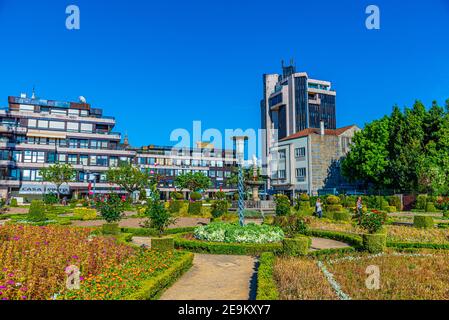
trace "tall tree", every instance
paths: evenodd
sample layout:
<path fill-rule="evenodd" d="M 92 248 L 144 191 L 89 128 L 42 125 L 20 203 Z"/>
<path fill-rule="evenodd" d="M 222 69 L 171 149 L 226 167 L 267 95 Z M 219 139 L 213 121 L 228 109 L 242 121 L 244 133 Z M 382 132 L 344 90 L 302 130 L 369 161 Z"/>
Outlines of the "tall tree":
<path fill-rule="evenodd" d="M 111 168 L 107 171 L 106 176 L 108 182 L 116 184 L 126 191 L 130 194 L 136 191 L 141 191 L 150 185 L 152 181 L 157 178 L 150 175 L 147 171 L 143 171 L 137 167 L 132 165 L 133 164 L 125 163 L 116 168 Z"/>
<path fill-rule="evenodd" d="M 71 165 L 65 164 L 61 164 L 57 163 L 49 167 L 41 169 L 40 172 L 44 181 L 53 183 L 56 187 L 56 192 L 59 200 L 60 198 L 60 188 L 62 184 L 67 183 L 71 181 L 75 178 L 76 172 Z"/>
<path fill-rule="evenodd" d="M 175 182 L 176 187 L 180 188 L 181 190 L 186 189 L 195 192 L 209 188 L 211 184 L 210 178 L 205 175 L 201 172 L 197 172 L 193 173 L 192 172 L 188 172 L 180 175 L 176 177 Z"/>

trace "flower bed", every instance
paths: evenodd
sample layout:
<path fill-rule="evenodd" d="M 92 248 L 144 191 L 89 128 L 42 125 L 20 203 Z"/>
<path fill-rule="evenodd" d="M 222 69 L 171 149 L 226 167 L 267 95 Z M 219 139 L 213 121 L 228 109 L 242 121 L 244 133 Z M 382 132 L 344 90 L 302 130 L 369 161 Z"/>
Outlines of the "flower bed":
<path fill-rule="evenodd" d="M 104 268 L 126 261 L 132 255 L 134 251 L 131 247 L 117 243 L 114 238 L 96 237 L 91 236 L 91 229 L 71 228 L 52 226 L 40 227 L 21 225 L 7 225 L 0 228 L 0 299 L 10 299 L 14 300 L 21 299 L 49 299 L 56 293 L 64 291 L 67 275 L 65 271 L 66 267 L 73 265 L 77 266 L 84 277 L 101 273 Z"/>
<path fill-rule="evenodd" d="M 194 233 L 195 239 L 213 242 L 238 243 L 253 243 L 257 244 L 274 243 L 282 241 L 284 237 L 284 234 L 281 228 L 265 225 L 248 224 L 242 227 L 236 224 L 218 223 L 212 223 L 206 226 L 202 226 L 195 229 Z"/>
<path fill-rule="evenodd" d="M 192 255 L 188 253 L 176 252 L 160 252 L 138 249 L 122 243 L 114 237 L 93 236 L 91 228 L 79 228 L 55 226 L 38 227 L 23 225 L 10 225 L 0 227 L 0 299 L 9 300 L 86 299 L 153 299 L 176 278 L 191 266 Z M 69 291 L 66 286 L 67 277 L 66 268 L 72 265 L 78 267 L 80 271 L 80 290 Z"/>

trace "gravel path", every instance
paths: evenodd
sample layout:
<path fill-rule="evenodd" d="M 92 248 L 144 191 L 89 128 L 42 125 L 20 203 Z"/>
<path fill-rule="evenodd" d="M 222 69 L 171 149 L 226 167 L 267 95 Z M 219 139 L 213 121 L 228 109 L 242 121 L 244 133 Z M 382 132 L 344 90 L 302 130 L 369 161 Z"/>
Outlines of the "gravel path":
<path fill-rule="evenodd" d="M 314 251 L 326 249 L 334 249 L 341 248 L 350 247 L 350 245 L 346 243 L 334 240 L 321 238 L 312 238 L 311 251 Z"/>
<path fill-rule="evenodd" d="M 252 281 L 254 281 L 256 258 L 247 256 L 213 255 L 195 254 L 193 267 L 186 273 L 171 287 L 162 295 L 161 300 L 248 300 L 253 298 L 252 287 Z"/>
<path fill-rule="evenodd" d="M 175 224 L 172 225 L 168 228 L 192 227 L 209 223 L 211 219 L 205 218 L 196 218 L 182 217 L 177 220 Z M 141 223 L 147 220 L 146 218 L 127 218 L 129 219 L 124 219 L 120 221 L 119 226 L 122 227 L 135 228 L 139 228 Z M 73 226 L 86 227 L 94 227 L 101 226 L 107 222 L 103 220 L 93 220 L 91 221 L 73 221 L 72 224 Z"/>

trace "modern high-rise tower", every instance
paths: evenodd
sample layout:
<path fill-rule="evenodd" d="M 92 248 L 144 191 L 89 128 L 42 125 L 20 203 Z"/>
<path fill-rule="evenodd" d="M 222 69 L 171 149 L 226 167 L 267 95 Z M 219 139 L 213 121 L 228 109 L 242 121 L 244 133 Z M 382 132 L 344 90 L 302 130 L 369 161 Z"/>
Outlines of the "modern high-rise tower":
<path fill-rule="evenodd" d="M 294 134 L 308 128 L 320 128 L 324 122 L 325 129 L 336 129 L 336 91 L 332 90 L 331 86 L 331 82 L 309 78 L 308 74 L 304 72 L 296 73 L 296 68 L 292 62 L 289 66 L 285 66 L 282 62 L 282 74 L 263 74 L 263 98 L 261 102 L 261 113 L 262 129 L 265 129 L 262 154 L 263 170 L 264 174 L 269 175 L 269 168 L 267 167 L 270 150 L 278 141 Z"/>

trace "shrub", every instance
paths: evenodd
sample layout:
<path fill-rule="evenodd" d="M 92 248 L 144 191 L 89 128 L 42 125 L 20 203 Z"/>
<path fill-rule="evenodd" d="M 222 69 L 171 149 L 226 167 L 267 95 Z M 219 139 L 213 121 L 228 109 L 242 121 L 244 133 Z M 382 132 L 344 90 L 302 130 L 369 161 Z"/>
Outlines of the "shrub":
<path fill-rule="evenodd" d="M 427 195 L 418 195 L 417 197 L 416 204 L 415 208 L 419 210 L 426 210 L 427 199 Z"/>
<path fill-rule="evenodd" d="M 308 229 L 308 224 L 307 226 L 306 218 L 299 216 L 293 215 L 289 215 L 291 216 L 278 216 L 274 218 L 274 225 L 280 227 L 288 237 L 292 237 L 299 233 L 305 233 Z"/>
<path fill-rule="evenodd" d="M 74 211 L 74 216 L 76 219 L 83 220 L 93 220 L 97 218 L 97 213 L 95 209 L 81 208 L 75 208 Z"/>
<path fill-rule="evenodd" d="M 171 200 L 169 203 L 169 204 L 168 208 L 171 213 L 176 214 L 174 213 L 179 213 L 183 205 L 183 201 L 177 200 Z"/>
<path fill-rule="evenodd" d="M 391 196 L 389 197 L 388 198 L 389 206 L 393 206 L 398 210 L 400 211 L 401 209 L 401 200 L 399 196 Z"/>
<path fill-rule="evenodd" d="M 394 206 L 388 206 L 385 208 L 386 212 L 391 213 L 393 213 L 397 211 L 397 208 Z"/>
<path fill-rule="evenodd" d="M 337 221 L 350 221 L 351 219 L 351 215 L 346 211 L 338 211 L 333 213 L 333 219 Z"/>
<path fill-rule="evenodd" d="M 50 205 L 59 203 L 59 199 L 58 199 L 57 195 L 50 193 L 52 194 L 46 194 L 43 196 L 43 200 L 46 205 Z"/>
<path fill-rule="evenodd" d="M 375 234 L 364 234 L 362 235 L 363 243 L 363 248 L 369 252 L 375 254 L 380 253 L 384 251 L 386 247 L 386 234 L 382 234 L 379 233 Z"/>
<path fill-rule="evenodd" d="M 284 216 L 289 215 L 291 211 L 291 207 L 289 198 L 285 195 L 279 194 L 275 196 L 276 209 L 275 210 L 277 216 Z"/>
<path fill-rule="evenodd" d="M 279 296 L 276 283 L 273 276 L 273 267 L 275 262 L 276 256 L 272 253 L 262 253 L 259 260 L 259 266 L 257 278 L 257 293 L 256 300 L 278 300 Z"/>
<path fill-rule="evenodd" d="M 164 251 L 170 251 L 174 249 L 174 239 L 172 238 L 151 238 L 151 250 Z"/>
<path fill-rule="evenodd" d="M 345 196 L 344 200 L 342 201 L 342 205 L 346 208 L 351 208 L 356 206 L 356 204 L 357 200 L 355 196 Z"/>
<path fill-rule="evenodd" d="M 102 217 L 109 223 L 112 223 L 120 221 L 122 217 L 124 209 L 124 204 L 120 198 L 117 194 L 110 194 L 108 198 L 103 201 L 96 202 L 97 207 L 98 207 Z"/>
<path fill-rule="evenodd" d="M 371 212 L 361 216 L 359 223 L 360 227 L 361 227 L 367 231 L 368 233 L 373 234 L 377 233 L 381 230 L 383 226 L 386 221 L 386 217 L 384 213 L 376 212 Z"/>
<path fill-rule="evenodd" d="M 332 205 L 330 204 L 325 206 L 325 210 L 331 212 L 340 212 L 344 210 L 342 205 L 338 204 L 334 204 Z"/>
<path fill-rule="evenodd" d="M 295 209 L 305 214 L 306 216 L 311 210 L 310 197 L 306 194 L 301 194 L 295 201 Z"/>
<path fill-rule="evenodd" d="M 27 219 L 28 221 L 35 222 L 42 222 L 47 220 L 47 218 L 45 212 L 45 206 L 43 201 L 37 200 L 33 200 L 31 203 L 28 214 Z"/>
<path fill-rule="evenodd" d="M 197 192 L 192 192 L 190 195 L 190 199 L 194 201 L 198 201 L 202 199 L 202 197 L 201 193 Z"/>
<path fill-rule="evenodd" d="M 202 211 L 203 204 L 201 201 L 197 201 L 195 202 L 190 202 L 188 208 L 188 213 L 191 215 L 201 215 Z"/>
<path fill-rule="evenodd" d="M 228 209 L 228 202 L 225 200 L 217 200 L 216 202 L 212 204 L 212 211 L 211 211 L 213 218 L 218 218 L 227 213 Z"/>
<path fill-rule="evenodd" d="M 284 238 L 284 234 L 281 228 L 265 225 L 248 224 L 243 227 L 237 224 L 230 224 L 218 222 L 209 224 L 209 225 L 197 227 L 194 232 L 195 238 L 200 240 L 216 242 L 237 243 L 258 243 L 258 244 L 279 242 Z"/>
<path fill-rule="evenodd" d="M 333 195 L 329 195 L 326 199 L 326 203 L 330 205 L 338 205 L 340 202 L 340 198 L 336 196 Z"/>
<path fill-rule="evenodd" d="M 175 192 L 177 191 L 173 192 L 170 194 L 170 198 L 174 200 L 183 200 L 184 197 L 182 193 L 180 192 Z"/>
<path fill-rule="evenodd" d="M 425 229 L 434 227 L 434 221 L 432 217 L 430 216 L 415 216 L 414 219 L 413 225 L 417 228 L 423 228 Z"/>
<path fill-rule="evenodd" d="M 284 255 L 296 257 L 300 256 L 307 255 L 308 252 L 311 245 L 311 240 L 309 237 L 303 236 L 298 236 L 294 238 L 285 238 L 282 243 L 283 244 L 283 248 L 282 252 Z"/>
<path fill-rule="evenodd" d="M 172 224 L 177 220 L 171 216 L 173 215 L 166 209 L 164 205 L 159 199 L 159 195 L 153 195 L 149 202 L 145 213 L 150 220 L 144 223 L 144 227 L 156 229 L 161 235 L 167 227 Z"/>
<path fill-rule="evenodd" d="M 302 194 L 300 194 L 299 199 L 301 201 L 308 201 L 309 203 L 310 199 L 310 198 L 308 194 L 304 193 Z"/>
<path fill-rule="evenodd" d="M 438 211 L 435 207 L 434 203 L 432 202 L 428 202 L 426 203 L 426 207 L 425 211 L 428 212 L 429 212 L 433 213 Z"/>
<path fill-rule="evenodd" d="M 18 203 L 16 198 L 12 198 L 10 201 L 10 207 L 18 207 Z"/>
<path fill-rule="evenodd" d="M 220 200 L 222 200 L 226 198 L 226 193 L 222 191 L 219 191 L 215 193 L 215 199 Z"/>
<path fill-rule="evenodd" d="M 239 195 L 236 191 L 236 193 L 234 193 L 233 197 L 234 201 L 240 200 L 239 199 Z"/>

